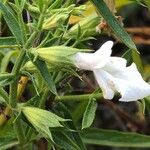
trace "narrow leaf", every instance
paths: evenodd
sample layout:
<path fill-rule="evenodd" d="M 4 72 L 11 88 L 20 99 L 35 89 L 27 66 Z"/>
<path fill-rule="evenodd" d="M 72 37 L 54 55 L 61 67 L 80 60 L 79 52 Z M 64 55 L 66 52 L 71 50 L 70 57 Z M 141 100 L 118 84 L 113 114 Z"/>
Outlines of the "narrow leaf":
<path fill-rule="evenodd" d="M 122 57 L 126 59 L 128 64 L 131 64 L 133 62 L 132 55 L 132 51 L 130 49 L 126 51 L 122 56 Z"/>
<path fill-rule="evenodd" d="M 95 117 L 95 113 L 97 108 L 97 104 L 95 99 L 90 99 L 87 106 L 83 116 L 82 125 L 82 129 L 90 127 L 93 122 L 93 121 Z"/>
<path fill-rule="evenodd" d="M 15 50 L 16 51 L 10 51 L 4 55 L 3 59 L 1 61 L 1 69 L 0 67 L 1 71 L 2 72 L 6 72 L 7 67 L 10 61 L 13 56 L 18 54 L 19 51 Z"/>
<path fill-rule="evenodd" d="M 1 86 L 0 89 L 0 103 L 8 103 L 9 102 L 9 98 L 7 93 Z"/>
<path fill-rule="evenodd" d="M 74 140 L 71 139 L 67 134 L 68 133 L 63 132 L 59 131 L 61 132 L 56 131 L 58 132 L 52 132 L 53 138 L 55 143 L 61 148 L 67 150 L 71 150 L 69 149 L 74 150 L 81 150 L 77 145 Z"/>
<path fill-rule="evenodd" d="M 101 145 L 115 147 L 132 147 L 137 148 L 135 147 L 141 148 L 145 148 L 150 147 L 150 136 L 140 134 L 136 133 L 122 132 L 113 130 L 99 129 L 94 128 L 92 129 L 88 129 L 85 131 L 81 133 L 84 142 L 87 144 Z"/>
<path fill-rule="evenodd" d="M 49 139 L 53 141 L 53 139 L 51 133 L 50 128 L 60 127 L 64 127 L 60 124 L 60 122 L 67 121 L 68 121 L 68 119 L 64 119 L 58 116 L 51 112 L 41 109 L 34 107 L 23 107 L 22 110 L 23 113 L 27 119 L 39 133 L 41 133 L 44 137 Z"/>
<path fill-rule="evenodd" d="M 138 51 L 137 53 L 137 49 L 134 43 L 131 38 L 121 25 L 119 22 L 111 12 L 103 0 L 91 0 L 96 7 L 99 12 L 106 21 L 112 30 L 115 34 L 117 38 L 118 38 L 127 46 L 132 50 L 133 60 L 136 64 L 139 70 L 142 71 L 142 64 Z"/>
<path fill-rule="evenodd" d="M 40 95 L 36 95 L 30 99 L 25 103 L 24 102 L 23 106 L 32 106 L 36 107 L 37 105 L 37 108 L 39 104 L 42 97 L 43 91 L 40 93 L 38 94 Z"/>
<path fill-rule="evenodd" d="M 43 0 L 38 0 L 38 6 L 41 13 L 43 8 L 44 3 Z"/>
<path fill-rule="evenodd" d="M 19 143 L 17 140 L 11 139 L 6 138 L 8 139 L 2 138 L 0 138 L 0 150 L 5 150 L 13 147 L 14 146 L 18 145 Z"/>
<path fill-rule="evenodd" d="M 78 148 L 79 146 L 81 150 L 86 150 L 86 148 L 81 138 L 80 134 L 73 121 L 68 121 L 70 122 L 65 122 L 70 129 L 76 131 L 71 133 L 72 136 L 70 138 L 73 136 L 74 140 L 78 146 Z M 63 112 L 64 116 L 69 119 L 72 120 L 73 120 L 70 112 L 67 108 L 63 103 L 59 102 L 56 107 L 55 110 L 56 108 L 59 112 Z"/>
<path fill-rule="evenodd" d="M 8 120 L 5 124 L 6 125 L 2 125 L 0 128 L 0 138 L 6 139 L 4 138 L 9 139 L 17 139 L 17 137 L 13 127 L 13 122 L 12 124 L 13 119 Z M 0 139 L 0 143 L 1 145 L 1 141 Z"/>
<path fill-rule="evenodd" d="M 23 36 L 24 38 L 23 32 L 15 16 L 9 11 L 11 9 L 6 5 L 4 5 L 1 1 L 0 3 L 0 9 L 5 19 L 5 20 L 11 31 L 16 38 L 19 43 L 22 44 L 24 43 Z"/>
<path fill-rule="evenodd" d="M 44 61 L 37 59 L 34 64 L 36 65 L 36 66 L 39 70 L 41 74 L 41 75 L 47 84 L 49 88 L 49 89 L 53 94 L 57 95 L 57 92 L 55 84 L 53 80 L 52 76 L 48 70 L 48 69 Z"/>
<path fill-rule="evenodd" d="M 15 3 L 20 10 L 20 12 L 22 12 L 26 2 L 26 0 L 15 0 Z"/>
<path fill-rule="evenodd" d="M 11 36 L 13 37 L 1 37 L 0 40 L 0 47 L 2 46 L 6 46 L 9 45 L 7 46 L 17 45 L 17 43 L 15 37 Z"/>
<path fill-rule="evenodd" d="M 128 34 L 124 29 L 119 22 L 111 12 L 103 0 L 91 0 L 94 4 L 99 12 L 106 21 L 111 28 L 119 39 L 124 43 L 130 48 L 136 50 L 136 47 L 132 40 Z"/>
<path fill-rule="evenodd" d="M 56 88 L 55 83 L 52 76 L 47 67 L 46 63 L 38 58 L 36 58 L 33 54 L 29 53 L 28 52 L 28 56 L 29 58 L 32 62 L 38 69 L 40 74 L 41 74 L 42 77 L 45 81 L 48 86 L 50 91 L 54 94 L 57 95 L 57 91 Z"/>
<path fill-rule="evenodd" d="M 15 79 L 14 75 L 13 75 L 9 73 L 4 73 L 0 74 L 0 86 L 4 86 L 8 85 L 14 81 Z"/>
<path fill-rule="evenodd" d="M 33 75 L 26 71 L 22 71 L 22 73 L 28 76 L 32 82 L 35 89 L 37 95 L 39 96 L 39 92 L 38 89 L 37 84 Z"/>
<path fill-rule="evenodd" d="M 24 32 L 23 37 L 23 41 L 26 41 L 27 40 L 26 33 L 25 23 L 24 22 L 22 13 L 26 0 L 20 0 L 22 1 L 18 0 L 15 0 L 15 4 L 10 2 L 9 3 L 9 4 L 16 13 L 17 15 L 17 20 L 20 26 L 20 29 L 21 27 L 23 34 Z"/>

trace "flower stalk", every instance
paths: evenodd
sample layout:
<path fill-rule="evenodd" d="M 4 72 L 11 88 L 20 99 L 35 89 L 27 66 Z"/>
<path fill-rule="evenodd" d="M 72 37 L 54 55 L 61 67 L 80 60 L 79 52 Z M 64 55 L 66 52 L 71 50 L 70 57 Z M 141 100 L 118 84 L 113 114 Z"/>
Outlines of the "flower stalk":
<path fill-rule="evenodd" d="M 95 94 L 91 93 L 93 94 L 89 94 L 75 95 L 69 95 L 63 96 L 55 97 L 55 101 L 60 101 L 64 102 L 73 101 L 87 101 L 91 98 L 93 98 L 97 100 L 104 98 L 103 97 L 102 93 L 97 93 Z"/>

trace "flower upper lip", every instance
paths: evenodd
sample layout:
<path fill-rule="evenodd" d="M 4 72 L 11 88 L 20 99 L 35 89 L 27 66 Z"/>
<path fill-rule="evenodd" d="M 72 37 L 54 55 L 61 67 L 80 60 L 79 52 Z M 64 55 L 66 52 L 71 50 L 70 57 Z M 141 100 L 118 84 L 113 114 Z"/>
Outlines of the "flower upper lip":
<path fill-rule="evenodd" d="M 113 42 L 112 41 L 108 41 L 100 47 L 99 50 L 98 50 L 94 53 L 85 53 L 79 52 L 74 55 L 72 59 L 75 64 L 78 68 L 86 70 L 89 70 L 93 71 L 93 69 L 101 68 L 104 67 L 109 60 L 112 50 L 111 49 L 113 45 Z"/>
<path fill-rule="evenodd" d="M 130 66 L 126 67 L 127 62 L 124 58 L 118 57 L 111 57 L 113 42 L 111 41 L 107 41 L 94 53 L 85 53 L 79 52 L 74 55 L 72 59 L 75 65 L 80 69 L 89 70 L 94 72 L 94 75 L 98 83 L 102 90 L 104 98 L 107 99 L 111 99 L 113 98 L 116 91 L 120 93 L 122 97 L 118 100 L 123 101 L 133 101 L 144 98 L 145 97 L 149 95 L 150 95 L 150 85 L 143 80 L 142 77 L 138 71 L 136 66 L 133 62 Z"/>

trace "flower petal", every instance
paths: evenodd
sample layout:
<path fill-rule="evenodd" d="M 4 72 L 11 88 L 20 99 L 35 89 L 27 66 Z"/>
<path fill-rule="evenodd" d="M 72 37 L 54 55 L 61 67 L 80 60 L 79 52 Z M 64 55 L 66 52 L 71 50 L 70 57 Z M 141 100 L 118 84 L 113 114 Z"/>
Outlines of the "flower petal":
<path fill-rule="evenodd" d="M 120 71 L 122 71 L 126 69 L 126 65 L 127 63 L 126 59 L 119 57 L 111 57 L 110 56 L 109 61 L 104 67 L 105 68 L 101 68 L 104 69 L 106 71 L 113 73 Z"/>
<path fill-rule="evenodd" d="M 112 41 L 108 41 L 106 42 L 101 46 L 99 50 L 98 50 L 94 53 L 85 53 L 79 52 L 74 55 L 73 54 L 72 60 L 77 67 L 81 69 L 88 70 L 92 70 L 96 68 L 100 68 L 104 66 L 109 60 L 109 58 L 111 54 L 112 50 L 111 49 L 113 45 L 113 42 Z"/>
<path fill-rule="evenodd" d="M 73 54 L 72 60 L 77 67 L 81 69 L 88 70 L 93 70 L 94 66 L 99 62 L 99 59 L 97 58 L 95 58 L 94 54 L 78 52 L 78 54 L 77 52 L 74 56 Z"/>
<path fill-rule="evenodd" d="M 107 69 L 105 67 L 101 69 L 93 70 L 95 77 L 99 85 L 103 92 L 104 98 L 107 99 L 112 99 L 114 96 L 114 92 L 117 91 L 121 94 L 121 98 L 118 100 L 121 101 L 127 102 L 131 101 L 135 101 L 143 98 L 150 95 L 150 85 L 144 81 L 142 77 L 138 71 L 136 66 L 134 63 L 130 66 L 129 67 L 121 66 L 119 66 L 123 68 L 121 69 L 117 69 L 117 67 L 119 64 L 118 65 L 116 60 L 112 66 L 112 70 L 106 70 L 109 68 L 107 63 Z M 122 65 L 125 65 L 123 62 Z M 113 65 L 116 64 L 117 66 Z"/>
<path fill-rule="evenodd" d="M 114 96 L 115 91 L 113 81 L 112 76 L 107 73 L 107 72 L 100 69 L 95 69 L 97 70 L 93 70 L 95 77 L 99 85 L 102 90 L 104 98 L 107 99 L 112 99 Z"/>
<path fill-rule="evenodd" d="M 109 59 L 112 52 L 113 42 L 111 41 L 109 41 L 105 42 L 94 54 L 96 59 L 97 56 L 99 59 L 99 63 L 98 61 L 97 65 L 95 65 L 94 69 L 97 69 L 102 67 L 107 63 L 109 62 Z"/>
<path fill-rule="evenodd" d="M 134 63 L 130 66 L 126 67 L 127 62 L 124 58 L 114 57 L 110 57 L 112 51 L 111 49 L 113 45 L 113 41 L 108 41 L 102 45 L 99 50 L 98 49 L 95 53 L 89 54 L 91 53 L 82 53 L 80 52 L 75 54 L 72 59 L 74 63 L 78 68 L 93 71 L 96 79 L 98 83 L 102 90 L 105 99 L 112 99 L 114 96 L 115 91 L 118 91 L 121 95 L 122 97 L 118 100 L 127 102 L 130 101 L 135 101 L 139 99 L 141 99 L 149 95 L 150 95 L 150 85 L 143 80 Z"/>
<path fill-rule="evenodd" d="M 113 41 L 108 41 L 104 43 L 95 53 L 95 54 L 100 55 L 106 56 L 109 55 L 110 56 L 112 52 L 112 50 L 111 50 L 113 46 Z"/>
<path fill-rule="evenodd" d="M 131 66 L 127 67 L 126 71 L 121 73 L 123 74 L 122 75 L 120 74 L 116 75 L 117 78 L 114 78 L 114 82 L 116 90 L 123 96 L 118 100 L 120 101 L 124 101 L 126 102 L 131 101 L 135 101 L 139 99 L 141 99 L 145 97 L 150 95 L 150 85 L 143 80 L 142 77 L 138 71 L 135 64 L 133 63 Z"/>

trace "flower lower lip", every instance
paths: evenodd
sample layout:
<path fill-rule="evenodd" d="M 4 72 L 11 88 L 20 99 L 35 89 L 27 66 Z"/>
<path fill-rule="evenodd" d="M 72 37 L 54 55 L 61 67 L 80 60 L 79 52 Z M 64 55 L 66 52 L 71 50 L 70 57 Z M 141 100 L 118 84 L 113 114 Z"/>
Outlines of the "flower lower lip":
<path fill-rule="evenodd" d="M 81 52 L 74 55 L 73 63 L 80 69 L 88 70 L 93 71 L 96 79 L 99 85 L 102 90 L 104 98 L 108 99 L 112 99 L 113 98 L 116 91 L 120 93 L 121 95 L 120 101 L 124 101 L 126 102 L 131 101 L 135 101 L 139 99 L 141 99 L 149 95 L 150 95 L 150 85 L 143 80 L 140 74 L 137 69 L 136 65 L 134 63 L 130 66 L 126 67 L 126 65 L 127 61 L 123 58 L 119 57 L 112 57 L 110 56 L 112 51 L 111 49 L 113 45 L 113 41 L 108 41 L 102 45 L 99 50 L 94 53 L 83 53 Z"/>

